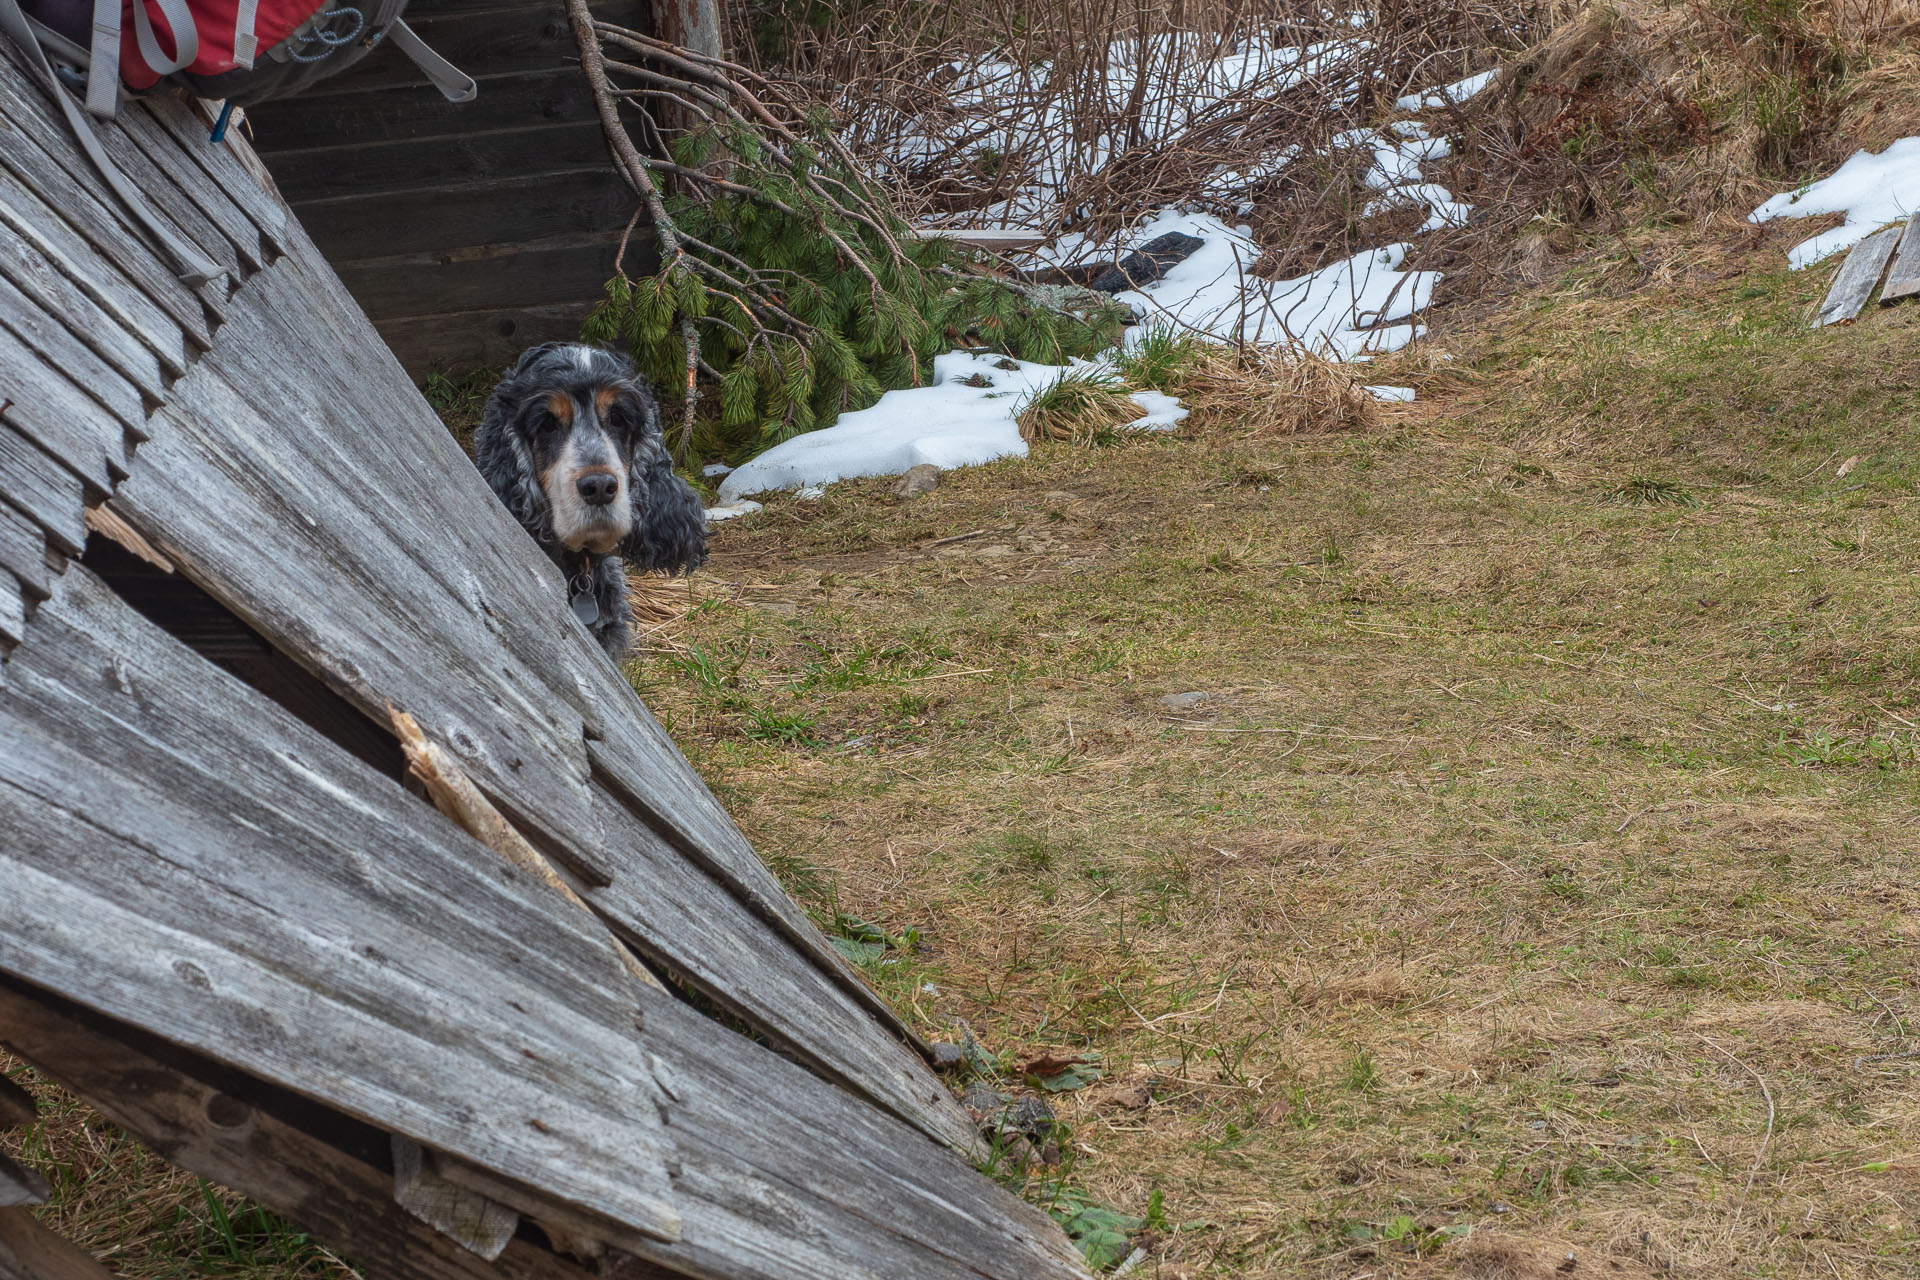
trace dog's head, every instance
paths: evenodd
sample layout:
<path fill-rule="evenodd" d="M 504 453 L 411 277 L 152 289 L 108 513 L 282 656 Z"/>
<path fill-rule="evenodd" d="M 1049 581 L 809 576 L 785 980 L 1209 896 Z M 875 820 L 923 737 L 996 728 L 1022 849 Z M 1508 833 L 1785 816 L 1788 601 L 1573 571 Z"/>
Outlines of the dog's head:
<path fill-rule="evenodd" d="M 496 492 L 535 537 L 552 548 L 603 554 L 619 552 L 643 569 L 691 570 L 705 560 L 705 517 L 693 492 L 676 476 L 662 436 L 657 405 L 651 389 L 626 356 L 607 349 L 576 343 L 553 343 L 529 349 L 492 392 L 475 435 L 476 462 Z"/>

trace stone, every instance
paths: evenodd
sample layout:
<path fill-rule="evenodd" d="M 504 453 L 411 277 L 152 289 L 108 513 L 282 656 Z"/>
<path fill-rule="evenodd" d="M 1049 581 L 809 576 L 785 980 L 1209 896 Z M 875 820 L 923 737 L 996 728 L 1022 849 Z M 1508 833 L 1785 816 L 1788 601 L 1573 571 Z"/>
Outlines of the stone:
<path fill-rule="evenodd" d="M 935 1070 L 944 1073 L 957 1071 L 966 1064 L 966 1054 L 961 1045 L 944 1042 L 934 1042 L 929 1045 L 931 1064 Z"/>
<path fill-rule="evenodd" d="M 1198 708 L 1213 696 L 1203 691 L 1192 691 L 1163 696 L 1159 700 L 1162 706 L 1177 712 L 1189 712 Z"/>
<path fill-rule="evenodd" d="M 1171 268 L 1189 257 L 1206 244 L 1203 239 L 1179 232 L 1170 232 L 1149 242 L 1128 254 L 1088 283 L 1087 287 L 1093 290 L 1111 294 L 1139 288 L 1164 277 Z"/>
<path fill-rule="evenodd" d="M 941 482 L 941 469 L 931 464 L 924 463 L 916 465 L 900 476 L 891 489 L 892 496 L 898 501 L 910 501 L 934 490 Z"/>

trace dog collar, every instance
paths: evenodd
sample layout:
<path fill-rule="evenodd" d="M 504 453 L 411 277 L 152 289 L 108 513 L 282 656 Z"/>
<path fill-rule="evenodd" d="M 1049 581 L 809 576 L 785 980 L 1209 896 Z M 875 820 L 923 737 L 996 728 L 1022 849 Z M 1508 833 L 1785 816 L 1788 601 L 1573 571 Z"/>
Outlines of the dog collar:
<path fill-rule="evenodd" d="M 600 612 L 593 580 L 593 561 L 590 553 L 582 552 L 583 567 L 569 582 L 569 603 L 574 614 L 584 626 L 592 627 L 599 619 Z"/>

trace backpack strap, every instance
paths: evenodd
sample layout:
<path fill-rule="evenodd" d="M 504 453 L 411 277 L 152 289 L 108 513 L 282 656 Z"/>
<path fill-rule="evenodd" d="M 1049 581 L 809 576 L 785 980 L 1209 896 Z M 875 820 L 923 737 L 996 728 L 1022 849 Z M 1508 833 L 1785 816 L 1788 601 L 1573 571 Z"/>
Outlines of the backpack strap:
<path fill-rule="evenodd" d="M 411 60 L 448 101 L 459 103 L 473 100 L 477 94 L 477 85 L 472 79 L 434 51 L 402 20 L 394 20 L 387 29 L 386 37 Z"/>
<path fill-rule="evenodd" d="M 233 48 L 236 67 L 253 69 L 257 47 L 256 26 L 258 0 L 238 0 Z"/>
<path fill-rule="evenodd" d="M 137 188 L 122 175 L 100 145 L 84 113 L 58 79 L 17 0 L 0 0 L 0 27 L 20 48 L 54 97 L 83 150 L 126 209 L 147 232 L 180 279 L 193 287 L 208 283 L 222 274 L 222 269 L 153 211 Z M 104 79 L 111 92 L 117 92 L 118 60 L 102 64 L 95 62 L 89 69 L 89 88 Z M 116 5 L 114 26 L 118 29 L 118 10 Z"/>
<path fill-rule="evenodd" d="M 94 0 L 88 87 L 86 105 L 89 113 L 102 118 L 111 118 L 117 110 L 123 32 L 121 0 Z M 163 78 L 186 67 L 199 56 L 199 31 L 186 0 L 156 0 L 169 29 L 176 50 L 171 57 L 163 52 L 155 33 L 147 0 L 134 0 L 133 7 L 136 41 L 140 57 L 156 75 Z M 111 69 L 108 75 L 91 74 L 94 67 Z"/>

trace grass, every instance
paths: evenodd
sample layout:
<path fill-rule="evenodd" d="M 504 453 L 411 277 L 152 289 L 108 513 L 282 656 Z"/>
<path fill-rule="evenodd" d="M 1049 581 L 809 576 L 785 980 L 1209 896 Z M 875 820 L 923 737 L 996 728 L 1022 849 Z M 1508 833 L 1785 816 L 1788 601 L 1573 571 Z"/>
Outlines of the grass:
<path fill-rule="evenodd" d="M 1009 1061 L 1049 1048 L 1098 1050 L 1106 1079 L 1049 1099 L 1072 1129 L 1070 1181 L 1093 1203 L 1161 1224 L 1144 1234 L 1163 1276 L 1542 1275 L 1574 1252 L 1615 1274 L 1880 1275 L 1920 1267 L 1919 1113 L 1908 1060 L 1854 1061 L 1910 1048 L 1912 953 L 1920 943 L 1920 864 L 1912 835 L 1920 709 L 1920 636 L 1908 583 L 1920 528 L 1920 357 L 1913 312 L 1879 312 L 1844 332 L 1803 328 L 1829 273 L 1784 274 L 1773 239 L 1729 252 L 1649 231 L 1627 256 L 1604 252 L 1488 321 L 1367 376 L 1419 385 L 1422 400 L 1358 431 L 1131 438 L 1094 452 L 1043 443 L 1027 460 L 957 473 L 910 509 L 886 501 L 884 481 L 852 482 L 724 528 L 710 577 L 714 595 L 680 638 L 702 657 L 637 661 L 634 680 L 763 851 L 804 873 L 810 906 L 918 932 L 922 948 L 866 970 L 928 1036 L 965 1022 Z M 759 730 L 804 717 L 806 740 Z"/>
<path fill-rule="evenodd" d="M 629 674 L 769 862 L 908 1020 L 938 1038 L 964 1021 L 1009 1065 L 1049 1051 L 1096 1052 L 1104 1079 L 1048 1098 L 1067 1126 L 1066 1167 L 1036 1185 L 1062 1219 L 1146 1245 L 1160 1277 L 1555 1276 L 1571 1251 L 1581 1274 L 1880 1277 L 1920 1268 L 1920 1105 L 1914 1049 L 1920 642 L 1910 578 L 1920 540 L 1920 309 L 1877 311 L 1845 329 L 1803 327 L 1831 272 L 1781 272 L 1781 245 L 1805 235 L 1705 226 L 1595 245 L 1561 277 L 1478 322 L 1443 325 L 1444 347 L 1380 362 L 1368 380 L 1416 384 L 1421 401 L 1333 429 L 1235 430 L 1224 416 L 1180 435 L 1127 435 L 1098 451 L 1041 443 L 1026 460 L 950 473 L 935 493 L 901 507 L 880 480 L 850 482 L 721 527 L 700 598 Z M 327 1255 L 159 1162 L 57 1094 L 47 1122 L 3 1141 L 58 1177 L 53 1219 L 128 1275 L 344 1275 Z"/>

